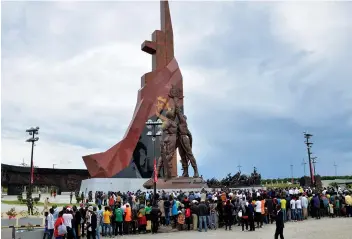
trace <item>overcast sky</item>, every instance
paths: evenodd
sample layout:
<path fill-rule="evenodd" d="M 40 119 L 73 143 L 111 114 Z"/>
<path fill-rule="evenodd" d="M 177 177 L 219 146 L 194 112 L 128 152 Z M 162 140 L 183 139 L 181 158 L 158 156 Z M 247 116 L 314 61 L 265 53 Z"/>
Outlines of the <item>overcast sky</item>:
<path fill-rule="evenodd" d="M 237 171 L 237 165 L 241 164 L 243 172 L 250 173 L 255 165 L 265 178 L 290 177 L 290 164 L 294 164 L 294 176 L 303 176 L 302 162 L 307 156 L 302 132 L 306 130 L 314 135 L 313 153 L 318 157 L 317 172 L 323 175 L 334 175 L 334 161 L 338 166 L 338 174 L 352 174 L 352 48 L 352 2 L 271 3 L 263 2 L 171 2 L 170 6 L 175 38 L 175 54 L 184 78 L 185 110 L 194 139 L 194 151 L 201 173 L 207 178 L 224 176 L 228 173 Z M 131 119 L 140 85 L 140 77 L 151 70 L 151 56 L 141 51 L 140 46 L 144 40 L 149 40 L 153 31 L 160 28 L 159 2 L 2 2 L 2 105 L 2 163 L 19 165 L 23 160 L 29 163 L 31 149 L 24 129 L 32 126 L 40 126 L 40 139 L 35 148 L 35 165 L 40 167 L 85 168 L 81 155 L 104 151 L 121 139 Z"/>

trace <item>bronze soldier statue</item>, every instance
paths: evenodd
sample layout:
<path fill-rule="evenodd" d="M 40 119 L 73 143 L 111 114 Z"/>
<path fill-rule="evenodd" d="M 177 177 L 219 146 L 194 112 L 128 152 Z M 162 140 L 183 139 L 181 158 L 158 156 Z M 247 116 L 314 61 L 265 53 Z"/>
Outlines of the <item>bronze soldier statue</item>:
<path fill-rule="evenodd" d="M 174 102 L 174 108 L 166 112 L 166 119 L 162 125 L 163 135 L 163 139 L 160 143 L 160 153 L 161 155 L 158 161 L 156 171 L 159 176 L 161 168 L 164 168 L 164 180 L 168 179 L 172 176 L 170 170 L 172 167 L 172 160 L 174 156 L 175 152 L 178 147 L 179 153 L 181 157 L 181 162 L 183 170 L 183 174 L 182 177 L 189 177 L 188 170 L 189 163 L 193 167 L 194 171 L 194 177 L 199 177 L 196 161 L 192 151 L 192 135 L 188 128 L 186 116 L 182 114 L 181 110 L 178 104 L 178 100 L 183 98 L 181 90 L 177 88 L 173 87 L 170 90 L 169 96 Z M 176 123 L 176 119 L 178 119 L 178 124 Z"/>
<path fill-rule="evenodd" d="M 177 124 L 175 121 L 176 116 L 175 111 L 175 109 L 171 109 L 166 112 L 166 118 L 167 120 L 163 123 L 162 127 L 163 135 L 163 139 L 161 143 L 161 157 L 159 160 L 157 167 L 157 172 L 159 175 L 161 167 L 163 166 L 164 170 L 164 178 L 168 180 L 171 176 L 172 160 L 175 153 L 176 148 L 177 136 Z"/>
<path fill-rule="evenodd" d="M 192 177 L 199 177 L 196 160 L 193 154 L 192 149 L 192 135 L 188 128 L 187 119 L 187 117 L 182 113 L 180 108 L 177 103 L 177 100 L 175 100 L 176 115 L 178 119 L 179 123 L 178 125 L 177 146 L 179 150 L 179 153 L 181 157 L 181 161 L 183 172 L 182 177 L 189 177 L 188 170 L 189 163 L 190 163 L 194 171 L 194 176 Z"/>
<path fill-rule="evenodd" d="M 160 142 L 160 156 L 158 160 L 156 171 L 157 172 L 157 176 L 160 177 L 161 175 L 161 169 L 164 168 L 164 163 L 166 155 L 165 154 L 165 145 L 162 139 Z M 164 171 L 166 171 L 165 168 Z"/>

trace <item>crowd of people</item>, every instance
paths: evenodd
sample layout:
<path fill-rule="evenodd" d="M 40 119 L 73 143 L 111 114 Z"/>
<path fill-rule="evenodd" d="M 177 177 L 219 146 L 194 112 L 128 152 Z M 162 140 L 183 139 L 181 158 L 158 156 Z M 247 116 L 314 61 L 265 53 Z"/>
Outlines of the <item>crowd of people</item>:
<path fill-rule="evenodd" d="M 154 195 L 150 192 L 97 192 L 90 199 L 95 198 L 95 202 L 82 203 L 79 208 L 68 206 L 59 209 L 55 205 L 46 212 L 46 232 L 47 238 L 52 239 L 53 235 L 57 239 L 65 238 L 70 239 L 76 239 L 85 237 L 94 239 L 103 236 L 113 237 L 121 235 L 152 233 L 158 233 L 160 224 L 165 228 L 171 228 L 175 230 L 198 230 L 199 232 L 221 228 L 232 230 L 238 226 L 239 230 L 255 231 L 268 224 L 276 223 L 276 230 L 275 237 L 283 237 L 284 222 L 297 222 L 305 220 L 311 217 L 318 219 L 322 217 L 352 217 L 352 201 L 351 192 L 331 189 L 325 189 L 318 191 L 307 188 L 288 188 L 286 189 L 249 190 L 232 190 L 228 189 L 208 191 L 204 190 L 197 192 L 187 192 L 177 191 L 169 192 L 161 191 Z"/>

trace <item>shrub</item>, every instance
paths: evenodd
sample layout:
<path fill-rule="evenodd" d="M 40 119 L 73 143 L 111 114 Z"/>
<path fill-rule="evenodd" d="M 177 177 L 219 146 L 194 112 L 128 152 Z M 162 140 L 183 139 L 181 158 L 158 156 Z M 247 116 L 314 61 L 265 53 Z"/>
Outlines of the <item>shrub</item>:
<path fill-rule="evenodd" d="M 23 195 L 21 194 L 17 196 L 18 201 L 22 203 L 23 199 Z"/>
<path fill-rule="evenodd" d="M 5 213 L 10 217 L 8 218 L 13 218 L 17 216 L 17 212 L 16 212 L 14 207 L 12 208 L 7 212 Z"/>
<path fill-rule="evenodd" d="M 38 203 L 40 199 L 39 197 L 35 197 L 34 200 L 35 204 L 39 204 Z"/>
<path fill-rule="evenodd" d="M 33 207 L 33 215 L 36 216 L 40 216 L 39 209 L 37 207 Z"/>
<path fill-rule="evenodd" d="M 82 200 L 82 198 L 78 196 L 79 197 L 76 197 L 77 204 L 78 202 L 79 204 Z"/>

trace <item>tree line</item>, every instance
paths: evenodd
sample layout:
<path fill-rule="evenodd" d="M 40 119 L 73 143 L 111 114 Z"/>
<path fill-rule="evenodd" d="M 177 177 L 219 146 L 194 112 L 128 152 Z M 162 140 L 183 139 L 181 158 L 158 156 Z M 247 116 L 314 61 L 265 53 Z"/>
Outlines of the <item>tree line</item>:
<path fill-rule="evenodd" d="M 264 184 L 269 183 L 286 182 L 291 182 L 292 178 L 279 178 L 275 179 L 261 179 L 261 183 Z M 327 180 L 344 179 L 352 179 L 352 175 L 347 175 L 345 176 L 321 176 L 321 180 Z M 295 182 L 300 180 L 302 178 L 293 178 L 293 179 Z"/>

